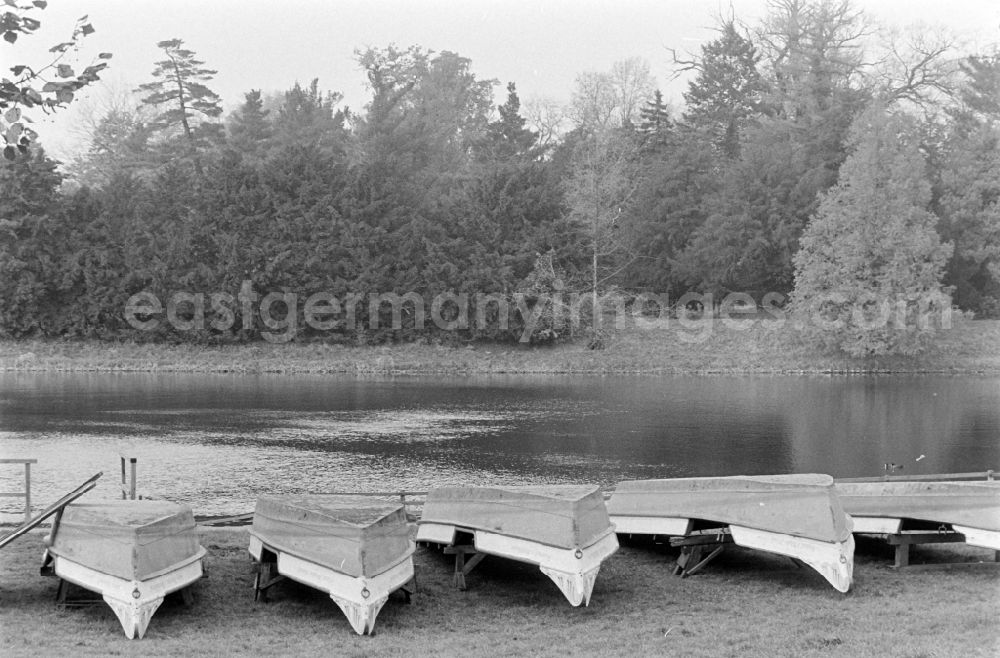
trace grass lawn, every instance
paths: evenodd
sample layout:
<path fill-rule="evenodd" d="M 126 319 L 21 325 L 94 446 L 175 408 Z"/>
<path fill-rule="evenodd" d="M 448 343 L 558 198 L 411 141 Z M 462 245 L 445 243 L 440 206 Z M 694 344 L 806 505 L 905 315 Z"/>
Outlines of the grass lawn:
<path fill-rule="evenodd" d="M 816 373 L 895 372 L 1000 373 L 1000 321 L 969 321 L 956 316 L 952 328 L 944 330 L 934 348 L 917 357 L 870 360 L 820 353 L 802 344 L 790 326 L 780 327 L 760 321 L 747 330 L 730 329 L 717 320 L 698 328 L 675 321 L 657 328 L 626 327 L 610 337 L 604 350 L 589 350 L 584 340 L 543 347 L 480 343 L 457 347 L 418 343 L 378 346 L 356 346 L 319 342 L 278 344 L 258 343 L 219 346 L 46 340 L 0 341 L 0 371 L 131 371 L 319 374 L 330 373 L 420 374 L 429 373 L 491 374 L 514 373 L 638 373 L 661 374 L 708 373 Z"/>
<path fill-rule="evenodd" d="M 4 656 L 269 656 L 522 655 L 527 656 L 610 655 L 743 656 L 997 656 L 1000 652 L 1000 570 L 989 566 L 930 571 L 893 571 L 890 548 L 875 540 L 859 540 L 853 590 L 844 596 L 809 568 L 796 569 L 788 559 L 738 548 L 729 548 L 702 573 L 685 580 L 671 575 L 674 549 L 648 543 L 628 543 L 602 566 L 589 608 L 571 608 L 554 585 L 534 567 L 489 557 L 468 578 L 468 592 L 452 588 L 449 556 L 421 547 L 415 555 L 419 586 L 410 606 L 395 594 L 379 614 L 374 637 L 357 636 L 339 610 L 324 594 L 290 582 L 273 587 L 270 602 L 253 604 L 247 529 L 204 529 L 209 577 L 194 585 L 195 603 L 189 609 L 170 596 L 153 618 L 144 640 L 127 640 L 107 605 L 62 610 L 54 604 L 56 581 L 38 576 L 44 536 L 36 531 L 4 548 L 0 581 L 0 653 Z M 991 552 L 953 544 L 912 549 L 912 561 L 992 559 Z"/>

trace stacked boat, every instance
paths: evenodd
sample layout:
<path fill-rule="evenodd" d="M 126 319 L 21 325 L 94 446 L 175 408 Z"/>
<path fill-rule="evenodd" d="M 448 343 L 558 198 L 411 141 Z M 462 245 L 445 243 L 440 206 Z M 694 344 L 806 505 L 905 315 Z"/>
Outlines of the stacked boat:
<path fill-rule="evenodd" d="M 965 543 L 1000 551 L 1000 481 L 879 481 L 875 482 L 838 482 L 836 487 L 845 508 L 854 520 L 854 533 L 895 535 L 905 531 L 925 528 L 955 532 L 964 536 Z"/>
<path fill-rule="evenodd" d="M 143 637 L 153 615 L 167 594 L 185 588 L 202 577 L 205 549 L 200 546 L 195 530 L 195 521 L 190 508 L 170 502 L 149 500 L 115 500 L 89 503 L 78 502 L 68 505 L 54 523 L 48 538 L 45 561 L 60 578 L 101 595 L 114 612 L 128 638 Z"/>
<path fill-rule="evenodd" d="M 685 478 L 624 481 L 617 486 L 608 503 L 609 514 L 619 534 L 683 536 L 709 528 L 721 528 L 731 535 L 732 541 L 738 545 L 788 556 L 810 565 L 840 592 L 847 592 L 852 585 L 854 544 L 851 522 L 839 500 L 831 477 L 825 474 Z"/>
<path fill-rule="evenodd" d="M 412 556 L 416 547 L 410 536 L 403 504 L 380 502 L 371 498 L 318 494 L 295 496 L 263 496 L 257 499 L 248 553 L 259 563 L 274 562 L 280 575 L 328 593 L 348 619 L 357 634 L 371 633 L 377 616 L 391 593 L 403 587 L 414 575 Z"/>
<path fill-rule="evenodd" d="M 463 486 L 438 488 L 429 492 L 417 530 L 417 541 L 455 546 L 460 537 L 470 539 L 475 552 L 485 555 L 492 555 L 537 565 L 556 585 L 573 606 L 588 605 L 601 563 L 618 549 L 618 542 L 608 516 L 601 490 L 593 486 L 567 485 L 546 485 L 540 486 L 487 487 Z"/>

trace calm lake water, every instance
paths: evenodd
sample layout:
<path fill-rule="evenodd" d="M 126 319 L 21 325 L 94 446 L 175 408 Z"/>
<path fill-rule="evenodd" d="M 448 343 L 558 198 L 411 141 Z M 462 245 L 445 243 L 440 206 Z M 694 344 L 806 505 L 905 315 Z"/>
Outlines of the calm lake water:
<path fill-rule="evenodd" d="M 105 473 L 97 492 L 105 496 L 117 496 L 120 452 L 138 457 L 139 490 L 191 505 L 197 513 L 238 513 L 252 510 L 256 495 L 267 492 L 425 490 L 435 484 L 585 482 L 611 487 L 620 479 L 823 471 L 837 477 L 882 475 L 884 462 L 902 464 L 904 474 L 1000 469 L 1000 377 L 932 376 L 816 377 L 807 376 L 611 377 L 398 377 L 394 378 L 0 373 L 0 457 L 35 457 L 33 496 L 37 504 L 46 504 L 99 470 Z M 0 492 L 20 489 L 24 480 L 20 467 L 0 464 Z M 21 500 L 0 498 L 0 521 L 17 520 Z"/>

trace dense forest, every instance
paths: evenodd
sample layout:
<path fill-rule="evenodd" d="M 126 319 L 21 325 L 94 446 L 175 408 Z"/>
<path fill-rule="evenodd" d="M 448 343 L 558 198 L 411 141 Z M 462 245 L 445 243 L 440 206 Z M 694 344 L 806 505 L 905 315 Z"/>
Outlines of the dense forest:
<path fill-rule="evenodd" d="M 227 342 L 258 339 L 298 300 L 322 293 L 343 303 L 354 295 L 415 293 L 397 325 L 368 316 L 381 308 L 359 302 L 353 322 L 299 323 L 295 339 L 376 342 L 448 335 L 450 340 L 518 340 L 518 313 L 500 323 L 498 298 L 554 296 L 657 293 L 678 301 L 687 293 L 746 293 L 756 304 L 808 304 L 816 292 L 847 285 L 842 294 L 918 295 L 943 289 L 957 307 L 981 317 L 1000 317 L 1000 51 L 964 52 L 932 30 L 875 35 L 861 12 L 838 0 L 776 0 L 765 20 L 746 26 L 735 17 L 718 20 L 716 37 L 692 55 L 665 52 L 664 68 L 690 75 L 682 107 L 670 107 L 656 88 L 647 61 L 624 58 L 606 71 L 580 73 L 570 105 L 522 102 L 515 84 L 476 78 L 471 61 L 456 53 L 390 46 L 356 51 L 371 97 L 358 111 L 314 80 L 276 94 L 248 87 L 243 104 L 226 117 L 211 84 L 215 71 L 177 39 L 159 43 L 163 56 L 131 98 L 110 104 L 90 122 L 88 152 L 62 165 L 45 156 L 43 136 L 0 163 L 0 335 Z M 485 320 L 447 332 L 416 321 L 425 313 L 412 299 L 488 295 L 495 303 L 470 307 Z M 123 313 L 135 294 L 164 299 L 187 292 L 176 322 L 136 329 Z M 885 336 L 832 345 L 857 354 L 912 350 L 916 345 Z M 534 330 L 538 341 L 568 337 L 566 322 L 550 312 Z M 276 298 L 263 312 L 245 299 Z M 455 320 L 459 306 L 436 310 Z"/>

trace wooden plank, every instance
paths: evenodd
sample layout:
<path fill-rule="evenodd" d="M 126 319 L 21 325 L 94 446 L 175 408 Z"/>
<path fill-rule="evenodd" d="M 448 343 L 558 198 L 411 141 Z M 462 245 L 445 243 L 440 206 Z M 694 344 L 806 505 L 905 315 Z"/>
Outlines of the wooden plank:
<path fill-rule="evenodd" d="M 891 545 L 916 545 L 938 543 L 953 543 L 965 541 L 965 536 L 959 533 L 950 532 L 946 533 L 932 533 L 904 533 L 892 535 L 887 535 L 887 543 Z"/>
<path fill-rule="evenodd" d="M 682 537 L 671 537 L 669 540 L 670 545 L 674 547 L 721 544 L 734 542 L 728 528 L 723 528 L 710 531 L 701 531 Z"/>
<path fill-rule="evenodd" d="M 995 569 L 1000 568 L 1000 562 L 992 561 L 982 561 L 978 562 L 950 562 L 908 565 L 904 568 L 900 568 L 900 572 L 920 572 L 950 570 L 965 570 L 988 569 Z"/>
<path fill-rule="evenodd" d="M 198 525 L 210 527 L 232 526 L 247 525 L 253 522 L 254 512 L 235 515 L 225 516 L 195 517 Z"/>
<path fill-rule="evenodd" d="M 29 521 L 23 524 L 13 531 L 0 539 L 0 549 L 15 539 L 41 524 L 41 522 L 60 511 L 66 506 L 95 487 L 97 480 L 104 474 L 100 472 L 90 478 L 78 487 L 58 500 Z"/>

